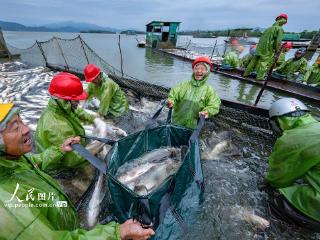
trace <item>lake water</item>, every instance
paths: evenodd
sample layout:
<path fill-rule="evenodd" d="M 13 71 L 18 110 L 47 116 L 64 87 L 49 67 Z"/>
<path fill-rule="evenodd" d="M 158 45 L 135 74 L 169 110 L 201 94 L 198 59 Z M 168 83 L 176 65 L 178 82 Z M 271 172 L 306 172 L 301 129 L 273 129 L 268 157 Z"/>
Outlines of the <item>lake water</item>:
<path fill-rule="evenodd" d="M 190 79 L 191 73 L 191 63 L 166 55 L 155 52 L 148 48 L 138 48 L 136 45 L 138 40 L 144 39 L 144 35 L 121 35 L 121 46 L 123 58 L 123 70 L 125 74 L 129 75 L 142 80 L 164 86 L 171 87 L 184 80 Z M 253 104 L 255 100 L 260 88 L 251 84 L 242 82 L 238 80 L 211 73 L 209 82 L 219 94 L 222 99 L 237 101 L 248 104 Z M 98 34 L 80 33 L 81 36 L 87 44 L 112 66 L 120 70 L 120 55 L 118 45 L 118 35 L 114 34 Z M 54 36 L 67 39 L 73 38 L 79 35 L 78 33 L 30 32 L 13 32 L 5 31 L 4 36 L 8 44 L 18 48 L 26 48 L 31 46 L 36 41 L 44 41 L 48 40 Z M 220 37 L 216 39 L 211 38 L 194 38 L 190 36 L 179 36 L 177 45 L 182 46 L 188 46 L 188 49 L 193 49 L 203 53 L 211 54 L 213 47 L 217 41 L 216 53 L 224 54 L 224 37 Z M 260 101 L 259 106 L 268 108 L 272 102 L 285 95 L 273 91 L 265 90 Z M 307 103 L 315 113 L 319 112 L 319 108 L 311 104 Z M 295 50 L 292 50 L 287 54 L 287 58 L 293 56 Z M 248 46 L 246 46 L 244 52 L 240 55 L 242 56 L 248 53 Z M 259 39 L 251 39 L 257 42 Z M 314 57 L 311 62 L 314 62 Z"/>

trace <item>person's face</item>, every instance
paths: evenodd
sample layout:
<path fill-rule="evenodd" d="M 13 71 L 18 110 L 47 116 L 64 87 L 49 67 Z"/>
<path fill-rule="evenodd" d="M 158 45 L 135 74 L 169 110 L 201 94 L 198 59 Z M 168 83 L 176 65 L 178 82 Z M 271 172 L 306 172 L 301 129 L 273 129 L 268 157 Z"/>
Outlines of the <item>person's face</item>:
<path fill-rule="evenodd" d="M 74 112 L 76 110 L 80 102 L 79 100 L 72 100 L 70 101 L 71 105 L 71 108 Z"/>
<path fill-rule="evenodd" d="M 285 25 L 287 22 L 288 21 L 284 18 L 281 18 L 277 20 L 281 20 L 279 21 L 280 25 L 281 26 Z"/>
<path fill-rule="evenodd" d="M 32 151 L 32 141 L 30 133 L 30 128 L 26 125 L 23 122 L 19 115 L 14 115 L 11 120 L 9 120 L 7 124 L 5 129 L 2 132 L 3 139 L 5 146 L 5 150 L 8 155 L 19 156 Z"/>
<path fill-rule="evenodd" d="M 95 84 L 95 85 L 99 85 L 101 77 L 100 78 L 101 74 L 100 74 L 91 82 Z"/>
<path fill-rule="evenodd" d="M 193 70 L 195 80 L 199 81 L 203 80 L 204 76 L 206 75 L 208 70 L 207 69 L 206 65 L 203 63 L 200 63 L 196 64 Z"/>
<path fill-rule="evenodd" d="M 297 59 L 299 59 L 304 55 L 300 52 L 295 52 L 295 58 Z"/>

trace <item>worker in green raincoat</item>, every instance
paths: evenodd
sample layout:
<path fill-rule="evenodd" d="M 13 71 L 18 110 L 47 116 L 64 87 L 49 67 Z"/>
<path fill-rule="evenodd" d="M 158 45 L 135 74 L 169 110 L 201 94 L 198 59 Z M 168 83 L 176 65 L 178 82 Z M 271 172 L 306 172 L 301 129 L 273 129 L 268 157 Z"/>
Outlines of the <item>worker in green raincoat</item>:
<path fill-rule="evenodd" d="M 316 61 L 310 69 L 306 72 L 303 82 L 308 84 L 314 86 L 320 87 L 320 55 L 319 55 Z"/>
<path fill-rule="evenodd" d="M 239 56 L 242 52 L 244 48 L 242 47 L 244 46 L 238 46 L 235 51 L 231 51 L 227 53 L 224 57 L 222 61 L 221 68 L 224 69 L 234 69 L 240 66 L 240 60 Z"/>
<path fill-rule="evenodd" d="M 245 69 L 247 67 L 254 55 L 256 50 L 256 45 L 251 45 L 249 49 L 249 53 L 246 55 L 241 59 L 240 60 L 240 68 Z"/>
<path fill-rule="evenodd" d="M 56 75 L 52 80 L 48 89 L 51 96 L 49 100 L 47 108 L 43 112 L 37 124 L 35 135 L 35 141 L 37 152 L 44 152 L 45 150 L 53 145 L 58 146 L 68 137 L 77 136 L 85 136 L 85 131 L 81 123 L 81 119 L 85 122 L 92 123 L 95 117 L 87 113 L 82 109 L 78 107 L 79 101 L 87 99 L 87 94 L 83 89 L 80 79 L 72 74 L 62 72 Z M 67 170 L 81 167 L 87 164 L 87 161 L 75 152 L 68 152 L 65 156 L 57 161 L 54 159 L 46 159 L 41 165 L 41 169 L 47 172 L 57 172 L 61 170 Z M 82 138 L 81 144 L 85 145 L 85 142 Z"/>
<path fill-rule="evenodd" d="M 257 80 L 264 80 L 265 75 L 272 64 L 273 59 L 276 52 L 280 50 L 283 31 L 282 26 L 287 23 L 288 16 L 285 14 L 281 14 L 276 18 L 276 22 L 270 27 L 266 29 L 260 38 L 259 42 L 256 49 L 255 56 L 251 60 L 244 73 L 244 77 L 248 77 L 251 73 L 256 72 L 257 76 L 256 77 Z"/>
<path fill-rule="evenodd" d="M 79 228 L 78 219 L 75 208 L 65 194 L 60 188 L 54 179 L 39 169 L 38 164 L 48 160 L 58 161 L 62 159 L 64 155 L 72 151 L 71 145 L 75 143 L 79 143 L 80 137 L 72 137 L 67 139 L 60 146 L 52 146 L 48 148 L 42 154 L 31 154 L 32 146 L 32 140 L 30 130 L 22 121 L 19 115 L 20 110 L 11 103 L 9 104 L 0 104 L 0 224 L 0 239 L 5 240 L 17 239 L 18 240 L 31 240 L 35 239 L 44 240 L 51 239 L 60 240 L 72 240 L 79 239 L 88 240 L 107 239 L 111 240 L 126 239 L 146 239 L 155 233 L 150 229 L 144 229 L 137 223 L 132 220 L 128 220 L 121 225 L 115 222 L 111 222 L 105 225 L 98 225 L 89 231 Z"/>
<path fill-rule="evenodd" d="M 200 57 L 195 60 L 192 64 L 193 74 L 191 80 L 183 82 L 176 86 L 172 88 L 168 96 L 167 105 L 169 108 L 173 108 L 173 123 L 175 124 L 184 126 L 190 128 L 196 128 L 198 116 L 202 114 L 206 118 L 211 117 L 218 113 L 220 106 L 221 102 L 219 97 L 215 90 L 209 85 L 207 83 L 209 77 L 210 69 L 212 65 L 210 59 L 204 57 Z"/>
<path fill-rule="evenodd" d="M 124 93 L 117 84 L 113 81 L 94 64 L 89 64 L 85 66 L 84 73 L 86 82 L 90 82 L 87 89 L 88 95 L 88 101 L 96 97 L 100 102 L 98 113 L 102 116 L 107 116 L 109 112 L 112 116 L 117 117 L 124 114 L 128 112 L 129 106 L 128 101 Z"/>
<path fill-rule="evenodd" d="M 305 54 L 305 48 L 299 48 L 295 53 L 294 58 L 292 58 L 288 60 L 283 64 L 279 67 L 275 69 L 273 73 L 273 77 L 277 78 L 282 79 L 294 80 L 298 78 L 299 80 L 305 74 L 307 66 L 307 60 L 303 57 Z"/>
<path fill-rule="evenodd" d="M 283 47 L 278 59 L 276 63 L 275 67 L 279 67 L 285 64 L 286 60 L 286 53 L 291 49 L 293 45 L 292 42 L 285 42 L 284 44 L 283 42 Z M 272 60 L 271 63 L 272 65 Z"/>
<path fill-rule="evenodd" d="M 277 140 L 274 146 L 274 150 L 269 158 L 269 167 L 266 179 L 279 192 L 273 199 L 270 205 L 274 213 L 279 217 L 289 222 L 298 224 L 311 229 L 320 231 L 320 134 L 320 122 L 316 121 L 309 113 L 308 109 L 303 103 L 296 99 L 292 98 L 283 98 L 273 103 L 269 111 L 269 116 L 278 126 L 283 133 Z"/>

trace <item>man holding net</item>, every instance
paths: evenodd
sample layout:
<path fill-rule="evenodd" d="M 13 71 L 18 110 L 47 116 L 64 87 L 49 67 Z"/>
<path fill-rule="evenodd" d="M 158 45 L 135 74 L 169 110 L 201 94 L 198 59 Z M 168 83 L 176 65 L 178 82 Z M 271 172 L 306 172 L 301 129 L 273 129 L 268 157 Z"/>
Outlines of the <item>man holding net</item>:
<path fill-rule="evenodd" d="M 173 108 L 173 123 L 175 124 L 184 126 L 190 128 L 196 128 L 198 118 L 201 114 L 207 118 L 211 117 L 219 112 L 221 101 L 217 93 L 207 82 L 209 78 L 210 71 L 212 64 L 209 58 L 205 57 L 200 57 L 195 60 L 192 64 L 193 73 L 191 79 L 191 80 L 183 82 L 176 86 L 172 88 L 168 96 L 167 105 L 169 108 Z"/>
<path fill-rule="evenodd" d="M 292 98 L 282 98 L 273 103 L 269 111 L 269 116 L 282 132 L 282 134 L 277 140 L 274 146 L 274 150 L 269 158 L 269 167 L 266 179 L 277 191 L 270 205 L 271 209 L 276 216 L 290 223 L 294 223 L 312 230 L 320 231 L 320 134 L 320 123 L 311 116 L 308 109 L 303 103 L 296 99 Z"/>
<path fill-rule="evenodd" d="M 72 151 L 71 145 L 80 142 L 80 137 L 71 137 L 67 139 L 59 146 L 52 146 L 48 148 L 41 154 L 31 154 L 32 146 L 32 141 L 29 127 L 24 124 L 19 115 L 21 110 L 11 103 L 7 104 L 0 104 L 0 214 L 1 218 L 0 231 L 0 239 L 62 239 L 66 240 L 79 239 L 131 239 L 136 240 L 147 239 L 155 233 L 150 229 L 144 229 L 136 222 L 132 220 L 128 220 L 122 224 L 111 222 L 105 225 L 98 225 L 89 231 L 79 228 L 77 215 L 74 206 L 66 195 L 58 185 L 56 181 L 44 172 L 40 170 L 37 163 L 50 159 L 58 161 L 64 157 L 64 155 Z"/>

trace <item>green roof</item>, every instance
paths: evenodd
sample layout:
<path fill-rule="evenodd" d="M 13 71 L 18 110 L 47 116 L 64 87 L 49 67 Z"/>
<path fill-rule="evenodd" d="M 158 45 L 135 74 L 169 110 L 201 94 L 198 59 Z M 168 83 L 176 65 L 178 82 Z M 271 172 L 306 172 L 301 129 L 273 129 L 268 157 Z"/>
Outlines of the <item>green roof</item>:
<path fill-rule="evenodd" d="M 146 25 L 146 26 L 151 25 L 163 23 L 174 23 L 179 24 L 182 22 L 177 22 L 163 21 L 153 21 L 147 24 Z"/>

